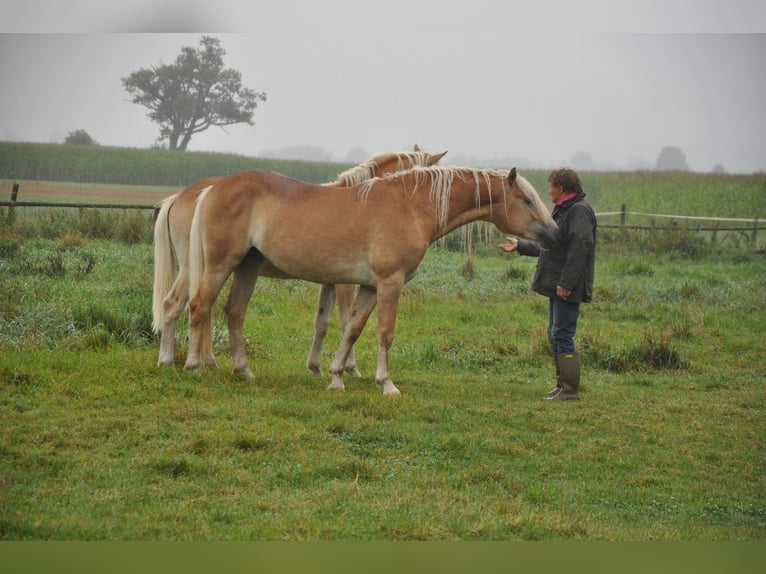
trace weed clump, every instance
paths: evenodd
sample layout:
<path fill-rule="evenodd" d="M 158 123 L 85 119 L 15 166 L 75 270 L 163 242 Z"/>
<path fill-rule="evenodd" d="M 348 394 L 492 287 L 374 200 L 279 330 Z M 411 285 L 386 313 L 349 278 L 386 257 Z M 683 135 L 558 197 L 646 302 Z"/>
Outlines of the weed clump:
<path fill-rule="evenodd" d="M 636 346 L 615 350 L 607 346 L 603 349 L 591 344 L 588 350 L 589 360 L 595 365 L 607 371 L 615 373 L 642 372 L 657 370 L 684 370 L 689 368 L 688 362 L 682 359 L 678 351 L 672 342 L 670 335 L 655 335 L 651 333 L 645 333 L 642 341 Z"/>

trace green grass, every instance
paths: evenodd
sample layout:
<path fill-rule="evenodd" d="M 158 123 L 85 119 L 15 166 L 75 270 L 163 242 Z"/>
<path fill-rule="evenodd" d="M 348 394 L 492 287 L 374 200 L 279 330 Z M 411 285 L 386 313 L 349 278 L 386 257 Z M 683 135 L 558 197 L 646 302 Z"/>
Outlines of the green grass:
<path fill-rule="evenodd" d="M 347 379 L 345 394 L 326 392 L 327 377 L 312 377 L 303 366 L 311 339 L 316 286 L 299 282 L 259 281 L 245 328 L 249 355 L 256 380 L 250 383 L 231 374 L 223 318 L 215 320 L 219 371 L 205 370 L 200 377 L 183 371 L 185 326 L 180 327 L 176 369 L 156 368 L 157 348 L 149 328 L 152 256 L 149 244 L 11 237 L 0 245 L 0 539 L 26 540 L 762 540 L 766 534 L 764 339 L 763 255 L 744 250 L 690 259 L 607 245 L 598 259 L 596 301 L 584 307 L 577 337 L 584 355 L 582 402 L 554 405 L 540 399 L 552 384 L 552 369 L 545 339 L 546 301 L 528 290 L 535 260 L 488 253 L 474 255 L 466 274 L 466 256 L 432 248 L 402 298 L 391 362 L 393 378 L 403 395 L 397 399 L 382 396 L 374 381 L 374 316 L 356 347 L 363 379 Z M 326 370 L 340 335 L 333 329 L 322 358 Z"/>

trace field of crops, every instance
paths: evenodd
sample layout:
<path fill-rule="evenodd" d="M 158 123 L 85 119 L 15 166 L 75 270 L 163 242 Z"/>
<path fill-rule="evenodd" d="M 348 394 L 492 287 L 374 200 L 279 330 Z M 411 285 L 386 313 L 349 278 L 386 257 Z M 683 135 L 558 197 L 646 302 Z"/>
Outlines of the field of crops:
<path fill-rule="evenodd" d="M 243 170 L 260 168 L 271 169 L 306 181 L 321 183 L 334 179 L 337 174 L 350 166 L 342 164 L 263 159 L 230 154 L 195 152 L 182 152 L 154 149 L 119 148 L 101 146 L 89 146 L 8 142 L 0 142 L 0 180 L 13 180 L 54 181 L 84 183 L 165 186 L 183 187 L 195 181 L 216 175 L 223 175 Z"/>
<path fill-rule="evenodd" d="M 129 197 L 132 186 L 151 186 L 167 193 L 203 178 L 256 168 L 272 169 L 293 177 L 315 183 L 329 182 L 351 165 L 279 160 L 268 160 L 228 154 L 181 152 L 86 146 L 0 142 L 0 197 L 8 195 L 13 182 L 68 182 L 82 188 L 122 189 L 122 195 Z M 583 172 L 582 177 L 589 200 L 597 210 L 607 212 L 619 210 L 622 204 L 626 204 L 628 210 L 653 213 L 719 217 L 766 218 L 766 174 L 739 175 L 649 172 Z M 547 171 L 522 170 L 523 175 L 545 196 Z M 450 165 L 449 153 L 440 163 Z"/>

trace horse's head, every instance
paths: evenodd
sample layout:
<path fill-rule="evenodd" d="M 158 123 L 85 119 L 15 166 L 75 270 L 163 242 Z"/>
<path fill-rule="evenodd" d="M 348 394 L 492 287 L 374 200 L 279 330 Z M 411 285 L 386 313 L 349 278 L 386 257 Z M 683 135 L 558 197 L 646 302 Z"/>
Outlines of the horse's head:
<path fill-rule="evenodd" d="M 509 233 L 537 241 L 546 242 L 553 240 L 557 237 L 558 228 L 534 187 L 524 178 L 518 175 L 515 167 L 510 170 L 504 191 L 504 206 L 495 205 L 493 209 L 493 221 L 503 233 Z"/>
<path fill-rule="evenodd" d="M 404 169 L 418 166 L 427 167 L 437 165 L 438 163 L 448 152 L 447 150 L 438 154 L 433 154 L 422 151 L 418 144 L 414 144 L 413 153 L 402 154 L 406 157 L 404 158 L 411 164 Z"/>
<path fill-rule="evenodd" d="M 412 151 L 398 152 L 385 152 L 374 155 L 363 163 L 340 174 L 334 183 L 336 185 L 350 186 L 364 182 L 373 178 L 408 170 L 417 167 L 429 167 L 438 164 L 439 160 L 446 155 L 447 151 L 437 154 L 432 154 L 421 150 L 417 143 Z"/>
<path fill-rule="evenodd" d="M 412 151 L 407 151 L 395 153 L 385 153 L 372 157 L 369 161 L 375 163 L 375 175 L 379 176 L 407 170 L 418 167 L 429 167 L 437 165 L 441 158 L 447 154 L 447 151 L 437 154 L 433 154 L 423 151 L 416 143 Z"/>
<path fill-rule="evenodd" d="M 447 151 L 437 154 L 433 154 L 423 151 L 416 143 L 412 151 L 406 151 L 394 153 L 381 153 L 369 159 L 368 162 L 374 164 L 374 175 L 379 176 L 396 173 L 418 167 L 429 167 L 437 165 L 441 158 L 447 154 Z"/>

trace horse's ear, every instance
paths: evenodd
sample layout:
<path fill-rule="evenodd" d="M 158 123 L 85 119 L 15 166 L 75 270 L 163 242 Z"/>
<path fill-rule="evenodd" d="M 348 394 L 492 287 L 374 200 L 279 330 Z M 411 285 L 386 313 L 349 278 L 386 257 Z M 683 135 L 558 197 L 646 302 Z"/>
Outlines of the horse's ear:
<path fill-rule="evenodd" d="M 516 179 L 517 173 L 516 167 L 515 167 L 510 170 L 509 177 L 509 183 L 512 185 Z"/>
<path fill-rule="evenodd" d="M 414 147 L 414 151 L 416 152 L 420 152 L 421 150 L 418 144 L 415 144 Z"/>
<path fill-rule="evenodd" d="M 445 156 L 448 152 L 446 149 L 445 151 L 439 154 L 432 154 L 429 160 L 429 165 L 435 165 L 439 162 L 441 158 Z"/>

